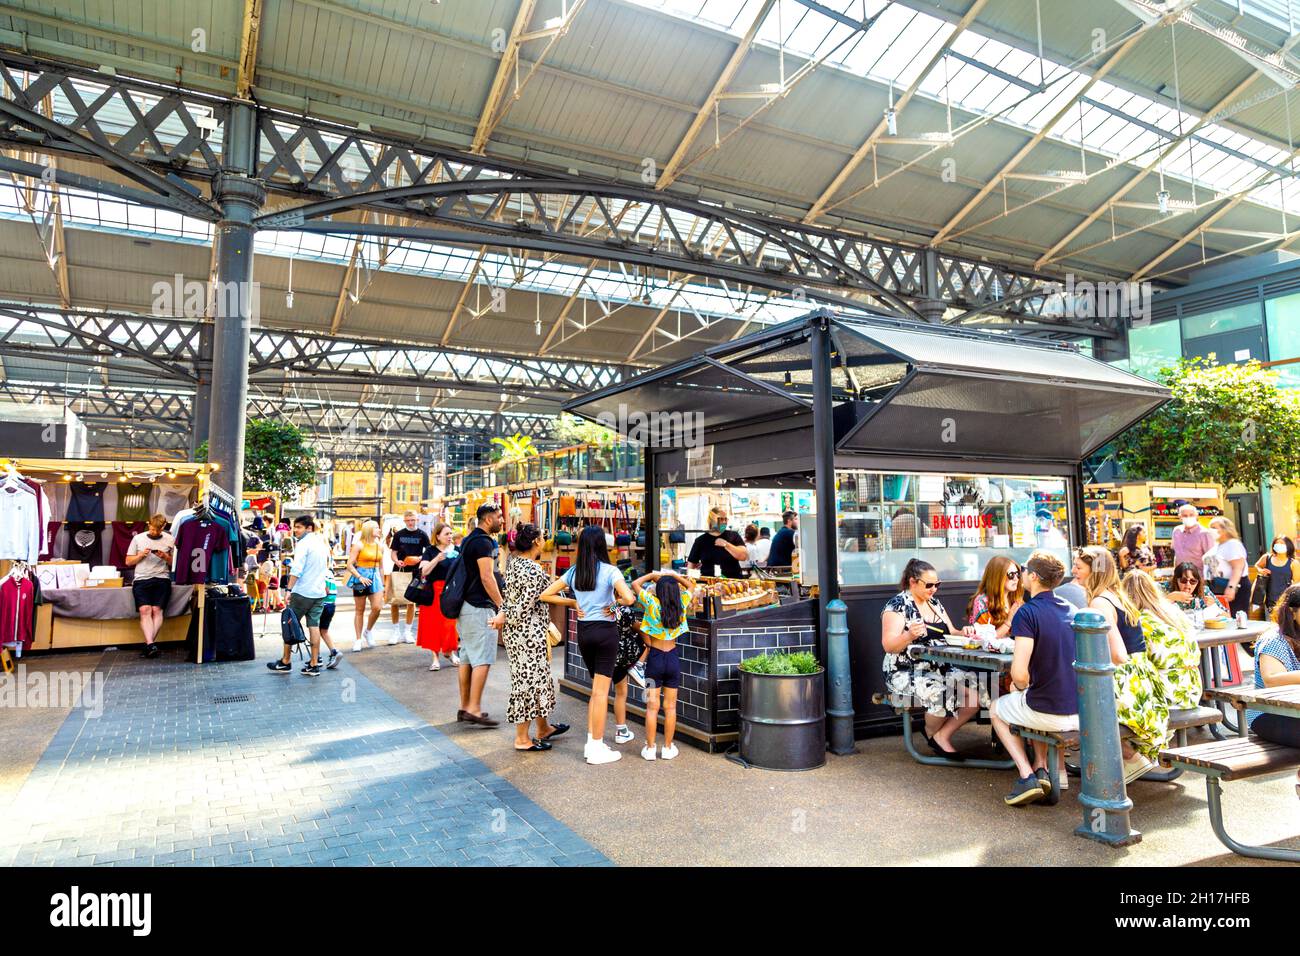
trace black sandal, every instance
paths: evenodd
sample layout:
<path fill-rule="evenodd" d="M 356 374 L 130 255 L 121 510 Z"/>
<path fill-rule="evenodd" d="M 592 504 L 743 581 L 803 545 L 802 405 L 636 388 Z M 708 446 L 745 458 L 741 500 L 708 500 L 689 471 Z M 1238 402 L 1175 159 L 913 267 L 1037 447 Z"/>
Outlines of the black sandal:
<path fill-rule="evenodd" d="M 938 743 L 931 737 L 923 733 L 923 736 L 929 746 L 937 755 L 953 761 L 960 762 L 964 761 L 964 757 L 960 752 L 954 751 L 947 751 L 940 747 Z"/>
<path fill-rule="evenodd" d="M 531 752 L 548 751 L 552 749 L 552 745 L 543 740 L 532 740 L 531 746 L 524 748 L 515 747 L 516 752 Z"/>
<path fill-rule="evenodd" d="M 553 724 L 551 732 L 538 739 L 543 742 L 548 741 L 565 733 L 570 729 L 570 725 L 563 723 Z"/>

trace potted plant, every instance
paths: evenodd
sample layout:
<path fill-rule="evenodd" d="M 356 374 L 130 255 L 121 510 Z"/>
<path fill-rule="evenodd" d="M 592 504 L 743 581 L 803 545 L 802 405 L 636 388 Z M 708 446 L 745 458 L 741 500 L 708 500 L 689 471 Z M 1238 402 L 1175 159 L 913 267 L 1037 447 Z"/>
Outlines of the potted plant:
<path fill-rule="evenodd" d="M 811 652 L 764 653 L 744 659 L 740 664 L 740 713 L 739 756 L 747 765 L 766 769 L 791 771 L 814 769 L 824 764 L 826 751 L 824 669 Z"/>

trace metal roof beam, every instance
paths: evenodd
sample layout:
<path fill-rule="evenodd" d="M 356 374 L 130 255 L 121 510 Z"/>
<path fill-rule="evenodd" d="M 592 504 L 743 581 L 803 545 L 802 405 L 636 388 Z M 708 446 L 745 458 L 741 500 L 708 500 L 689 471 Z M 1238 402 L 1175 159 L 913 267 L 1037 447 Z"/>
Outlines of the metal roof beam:
<path fill-rule="evenodd" d="M 763 0 L 761 7 L 747 31 L 740 39 L 709 94 L 697 112 L 687 131 L 665 166 L 655 184 L 656 189 L 662 190 L 674 182 L 691 147 L 716 107 L 720 96 L 731 82 L 747 54 L 764 20 L 774 4 L 775 0 Z"/>
<path fill-rule="evenodd" d="M 236 84 L 236 96 L 241 99 L 250 99 L 254 85 L 262 15 L 263 0 L 244 0 L 242 21 L 239 66 Z"/>
<path fill-rule="evenodd" d="M 888 128 L 888 117 L 882 117 L 868 136 L 814 201 L 803 221 L 810 224 L 822 214 L 835 195 L 861 163 L 875 147 L 881 135 Z M 987 0 L 974 0 L 940 47 L 898 100 L 894 107 L 896 114 L 901 112 L 906 107 L 931 71 L 943 58 L 951 46 L 974 20 L 987 4 Z"/>
<path fill-rule="evenodd" d="M 1052 130 L 1075 106 L 1078 100 L 1120 63 L 1145 35 L 1147 31 L 1157 27 L 1163 20 L 1145 22 L 1128 37 L 1060 108 L 1001 168 L 962 208 L 940 228 L 928 245 L 932 248 L 937 247 L 946 240 L 953 231 L 996 187 L 1011 172 L 1049 135 Z M 1180 0 L 1179 5 L 1167 15 L 1172 17 L 1196 0 Z"/>
<path fill-rule="evenodd" d="M 502 52 L 493 81 L 479 118 L 471 147 L 472 153 L 482 153 L 495 125 L 512 71 L 516 69 L 521 34 L 525 32 L 537 5 L 537 0 L 521 0 L 505 48 Z"/>

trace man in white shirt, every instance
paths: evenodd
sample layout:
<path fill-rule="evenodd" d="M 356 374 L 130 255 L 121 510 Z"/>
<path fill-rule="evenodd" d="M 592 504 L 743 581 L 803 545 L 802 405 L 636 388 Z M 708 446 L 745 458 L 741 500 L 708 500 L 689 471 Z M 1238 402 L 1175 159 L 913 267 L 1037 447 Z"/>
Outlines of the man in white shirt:
<path fill-rule="evenodd" d="M 295 518 L 292 530 L 294 545 L 287 590 L 289 607 L 308 630 L 310 637 L 311 661 L 301 669 L 304 676 L 319 676 L 321 670 L 319 660 L 320 624 L 327 598 L 326 581 L 330 566 L 330 548 L 315 530 L 315 519 L 308 514 Z M 281 660 L 267 664 L 268 669 L 275 673 L 287 673 L 291 671 L 290 659 L 292 647 L 286 642 Z"/>

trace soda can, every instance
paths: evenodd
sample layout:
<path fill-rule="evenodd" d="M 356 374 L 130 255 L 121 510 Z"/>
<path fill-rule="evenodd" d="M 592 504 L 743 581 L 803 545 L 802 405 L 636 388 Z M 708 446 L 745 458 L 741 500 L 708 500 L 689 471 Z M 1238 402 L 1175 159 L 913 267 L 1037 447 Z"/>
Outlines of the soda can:
<path fill-rule="evenodd" d="M 1247 616 L 1245 611 L 1238 611 L 1236 615 L 1236 624 L 1239 629 L 1244 629 L 1247 625 Z"/>

